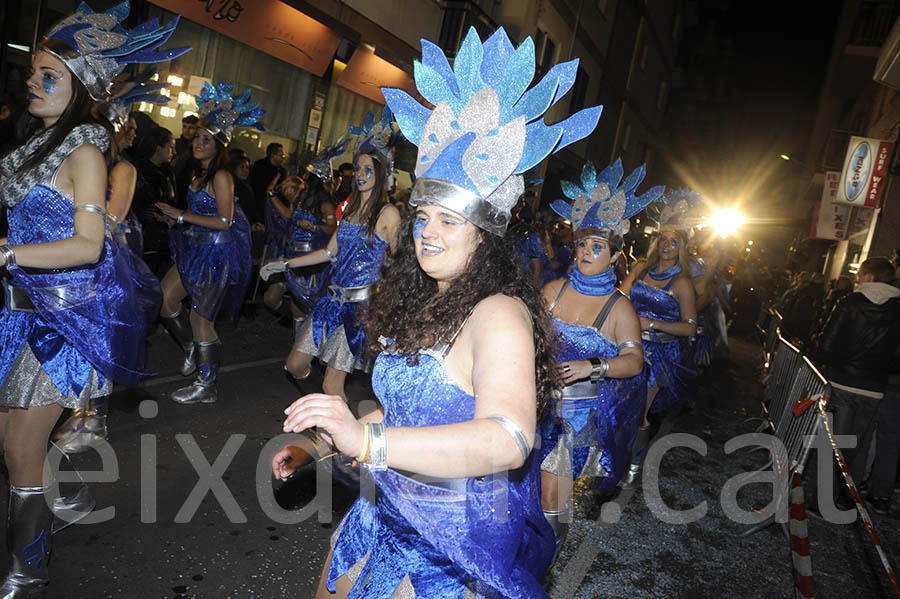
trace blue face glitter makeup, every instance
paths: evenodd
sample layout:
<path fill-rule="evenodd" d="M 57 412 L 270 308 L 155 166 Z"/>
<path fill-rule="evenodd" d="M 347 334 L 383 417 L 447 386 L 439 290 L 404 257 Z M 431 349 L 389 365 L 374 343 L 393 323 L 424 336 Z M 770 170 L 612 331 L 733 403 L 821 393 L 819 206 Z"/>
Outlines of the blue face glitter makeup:
<path fill-rule="evenodd" d="M 678 245 L 677 240 L 673 239 L 672 238 L 669 242 L 669 247 L 672 249 L 676 249 Z"/>
<path fill-rule="evenodd" d="M 54 92 L 57 79 L 48 74 L 44 74 L 42 81 L 42 85 L 43 89 L 48 95 L 52 95 Z"/>
<path fill-rule="evenodd" d="M 425 219 L 417 218 L 414 224 L 413 231 L 413 239 L 421 239 L 425 227 L 427 223 Z"/>
<path fill-rule="evenodd" d="M 594 244 L 591 248 L 592 254 L 595 259 L 600 257 L 606 248 L 601 244 Z"/>
<path fill-rule="evenodd" d="M 368 166 L 364 167 L 364 174 L 366 179 L 371 179 L 374 175 L 374 170 L 371 166 Z"/>

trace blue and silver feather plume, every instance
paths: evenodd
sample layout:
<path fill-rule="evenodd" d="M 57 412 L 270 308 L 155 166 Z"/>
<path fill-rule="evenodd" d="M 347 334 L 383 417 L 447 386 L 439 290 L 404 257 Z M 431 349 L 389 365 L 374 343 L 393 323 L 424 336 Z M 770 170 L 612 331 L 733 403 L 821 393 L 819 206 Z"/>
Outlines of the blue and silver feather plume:
<path fill-rule="evenodd" d="M 358 137 L 352 151 L 355 157 L 360 151 L 375 150 L 374 156 L 385 168 L 388 173 L 393 172 L 393 150 L 400 136 L 394 125 L 394 115 L 389 107 L 385 106 L 382 110 L 380 119 L 376 122 L 374 112 L 368 112 L 361 126 L 349 126 L 349 133 Z"/>
<path fill-rule="evenodd" d="M 313 174 L 323 182 L 329 181 L 333 176 L 332 160 L 337 157 L 345 153 L 350 140 L 342 136 L 336 143 L 323 149 L 318 155 L 313 158 L 307 166 L 307 170 Z"/>
<path fill-rule="evenodd" d="M 699 220 L 694 213 L 702 207 L 703 203 L 701 194 L 689 188 L 685 187 L 680 189 L 667 189 L 660 201 L 648 208 L 647 215 L 657 224 L 658 228 L 668 227 L 666 228 L 690 229 Z"/>
<path fill-rule="evenodd" d="M 258 121 L 267 113 L 255 102 L 250 102 L 252 89 L 248 88 L 238 96 L 231 97 L 236 84 L 222 81 L 214 87 L 209 83 L 205 82 L 200 95 L 194 97 L 199 108 L 199 118 L 205 123 L 205 127 L 225 145 L 229 143 L 235 127 L 252 127 L 262 131 L 266 131 Z"/>
<path fill-rule="evenodd" d="M 442 49 L 427 40 L 422 40 L 422 59 L 413 63 L 417 90 L 435 109 L 424 107 L 404 90 L 383 88 L 383 93 L 405 137 L 419 147 L 415 172 L 418 180 L 410 203 L 439 203 L 461 214 L 480 227 L 498 235 L 504 235 L 511 210 L 524 188 L 521 175 L 558 150 L 589 135 L 597 125 L 602 106 L 587 108 L 554 125 L 544 124 L 543 115 L 571 89 L 577 72 L 578 59 L 556 65 L 534 86 L 529 89 L 535 74 L 535 48 L 530 37 L 515 49 L 502 27 L 482 43 L 474 28 L 470 28 L 458 51 L 452 69 Z"/>
<path fill-rule="evenodd" d="M 92 97 L 98 101 L 108 100 L 113 79 L 129 64 L 143 64 L 164 62 L 185 54 L 191 48 L 179 48 L 163 51 L 157 51 L 174 33 L 179 17 L 173 19 L 165 25 L 160 25 L 158 19 L 152 19 L 130 30 L 126 29 L 122 24 L 130 12 L 130 3 L 126 0 L 106 12 L 96 13 L 84 2 L 80 3 L 75 12 L 55 25 L 46 36 L 46 40 L 53 40 L 65 43 L 76 52 L 76 57 L 69 58 L 56 54 L 85 86 Z"/>
<path fill-rule="evenodd" d="M 638 186 L 644 179 L 646 172 L 646 166 L 642 165 L 636 169 L 623 180 L 624 170 L 620 158 L 598 173 L 592 163 L 588 162 L 584 165 L 579 181 L 562 181 L 561 186 L 564 194 L 575 202 L 572 204 L 560 199 L 552 203 L 551 208 L 558 214 L 571 222 L 576 236 L 598 235 L 607 238 L 620 248 L 623 236 L 628 232 L 630 225 L 629 219 L 643 210 L 662 195 L 665 190 L 665 186 L 656 186 L 639 196 L 635 193 Z"/>

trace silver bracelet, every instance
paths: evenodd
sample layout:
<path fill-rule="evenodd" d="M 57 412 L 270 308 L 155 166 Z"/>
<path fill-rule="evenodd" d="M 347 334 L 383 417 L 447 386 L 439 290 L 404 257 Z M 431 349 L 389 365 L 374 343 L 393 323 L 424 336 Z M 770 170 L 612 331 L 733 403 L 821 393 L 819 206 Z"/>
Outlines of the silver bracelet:
<path fill-rule="evenodd" d="M 501 425 L 504 429 L 514 440 L 522 456 L 523 462 L 527 460 L 528 456 L 531 452 L 531 448 L 527 442 L 527 438 L 521 428 L 514 421 L 502 416 L 491 416 L 487 418 Z"/>
<path fill-rule="evenodd" d="M 223 216 L 216 215 L 216 219 L 217 218 L 221 221 L 228 227 L 230 227 L 232 223 L 230 220 Z"/>
<path fill-rule="evenodd" d="M 366 462 L 371 470 L 378 471 L 382 471 L 387 470 L 387 460 L 386 431 L 383 423 L 367 423 L 369 430 L 369 454 Z"/>
<path fill-rule="evenodd" d="M 592 383 L 605 378 L 609 368 L 608 360 L 604 358 L 594 358 L 596 357 L 588 359 L 592 366 L 590 377 Z"/>
<path fill-rule="evenodd" d="M 329 258 L 331 262 L 332 262 L 336 261 L 336 257 L 327 247 L 323 249 L 325 250 L 324 251 Z"/>
<path fill-rule="evenodd" d="M 98 214 L 102 216 L 106 216 L 106 210 L 102 207 L 98 205 L 94 204 L 81 204 L 74 207 L 74 212 L 89 212 Z"/>
<path fill-rule="evenodd" d="M 695 320 L 688 318 L 684 321 L 696 327 L 697 326 L 697 322 Z"/>
<path fill-rule="evenodd" d="M 182 211 L 178 216 L 176 219 L 176 223 L 180 225 L 184 224 L 184 218 L 186 211 Z"/>
<path fill-rule="evenodd" d="M 653 331 L 655 328 L 655 323 L 652 319 L 651 321 L 650 319 L 648 327 L 648 331 Z"/>
<path fill-rule="evenodd" d="M 5 245 L 0 245 L 0 255 L 4 256 L 5 266 L 7 267 L 16 265 L 16 260 L 14 252 L 9 245 L 3 244 Z"/>
<path fill-rule="evenodd" d="M 106 216 L 116 227 L 120 224 L 120 220 L 114 214 L 110 213 L 109 212 Z"/>

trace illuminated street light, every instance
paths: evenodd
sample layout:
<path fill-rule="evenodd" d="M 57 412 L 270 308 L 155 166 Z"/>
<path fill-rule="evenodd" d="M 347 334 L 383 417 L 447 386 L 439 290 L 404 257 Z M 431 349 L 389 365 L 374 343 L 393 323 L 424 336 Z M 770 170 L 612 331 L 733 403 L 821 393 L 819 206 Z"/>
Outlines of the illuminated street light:
<path fill-rule="evenodd" d="M 754 241 L 750 240 L 746 243 L 750 246 L 752 246 Z"/>
<path fill-rule="evenodd" d="M 782 160 L 789 161 L 791 160 L 791 157 L 787 154 L 782 153 L 781 155 L 780 153 L 780 157 Z"/>
<path fill-rule="evenodd" d="M 738 230 L 746 221 L 745 217 L 734 207 L 728 207 L 724 208 L 719 208 L 714 211 L 711 217 L 711 224 L 716 234 L 723 238 L 736 234 Z"/>

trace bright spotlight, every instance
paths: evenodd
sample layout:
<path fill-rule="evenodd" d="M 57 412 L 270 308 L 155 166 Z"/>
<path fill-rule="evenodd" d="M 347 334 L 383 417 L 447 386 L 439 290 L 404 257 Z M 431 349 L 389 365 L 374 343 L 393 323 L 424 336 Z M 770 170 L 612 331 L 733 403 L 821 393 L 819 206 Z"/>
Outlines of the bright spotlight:
<path fill-rule="evenodd" d="M 781 154 L 780 157 L 782 160 L 789 161 L 791 160 L 791 157 L 787 154 Z"/>
<path fill-rule="evenodd" d="M 712 215 L 711 220 L 711 224 L 716 234 L 723 238 L 736 234 L 741 225 L 745 223 L 745 218 L 738 210 L 733 207 L 716 209 Z"/>

